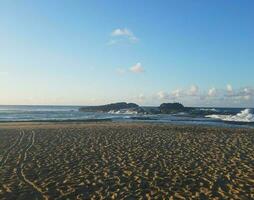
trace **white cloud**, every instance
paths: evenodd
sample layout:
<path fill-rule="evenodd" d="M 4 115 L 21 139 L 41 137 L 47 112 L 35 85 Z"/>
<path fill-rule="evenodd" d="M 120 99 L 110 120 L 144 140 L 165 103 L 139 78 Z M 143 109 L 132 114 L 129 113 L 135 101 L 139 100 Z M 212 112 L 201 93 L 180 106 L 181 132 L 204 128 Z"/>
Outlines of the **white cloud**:
<path fill-rule="evenodd" d="M 241 90 L 240 95 L 240 97 L 241 95 L 244 100 L 249 100 L 253 98 L 254 98 L 254 88 L 247 87 L 243 89 L 243 93 Z"/>
<path fill-rule="evenodd" d="M 116 70 L 117 74 L 122 75 L 126 74 L 128 71 L 132 73 L 138 74 L 139 73 L 143 73 L 145 71 L 143 67 L 139 61 L 138 63 L 137 63 L 129 68 L 130 69 L 120 68 L 116 68 Z"/>
<path fill-rule="evenodd" d="M 247 87 L 234 90 L 229 87 L 227 89 L 227 94 L 224 94 L 224 96 L 227 100 L 228 101 L 230 102 L 231 101 L 238 103 L 243 103 L 243 101 L 248 102 L 250 102 L 254 97 L 254 89 L 251 87 Z"/>
<path fill-rule="evenodd" d="M 145 100 L 145 96 L 143 94 L 139 94 L 138 98 L 137 98 L 139 102 L 143 102 Z"/>
<path fill-rule="evenodd" d="M 192 85 L 189 90 L 188 94 L 192 96 L 196 96 L 197 95 L 199 91 L 199 87 L 195 85 Z"/>
<path fill-rule="evenodd" d="M 254 88 L 246 87 L 243 89 L 243 93 L 247 95 L 253 95 L 254 97 Z"/>
<path fill-rule="evenodd" d="M 113 36 L 127 36 L 132 37 L 133 35 L 133 33 L 129 30 L 125 28 L 123 29 L 118 28 L 118 29 L 113 30 L 111 34 Z"/>
<path fill-rule="evenodd" d="M 137 63 L 131 67 L 130 68 L 129 70 L 134 73 L 143 73 L 144 72 L 144 68 L 142 67 L 141 63 L 137 62 L 139 63 Z"/>
<path fill-rule="evenodd" d="M 242 97 L 245 99 L 243 100 L 250 100 L 251 98 L 251 96 L 250 95 L 246 95 Z"/>
<path fill-rule="evenodd" d="M 232 93 L 233 91 L 233 89 L 231 85 L 229 84 L 227 84 L 226 88 L 228 93 Z"/>
<path fill-rule="evenodd" d="M 128 41 L 133 42 L 137 42 L 139 40 L 134 34 L 132 31 L 126 28 L 118 28 L 114 30 L 111 33 L 111 37 L 116 38 L 127 38 Z M 119 40 L 115 39 L 111 39 L 108 44 L 111 45 L 115 44 L 119 42 Z"/>
<path fill-rule="evenodd" d="M 249 89 L 248 88 L 244 88 L 244 92 L 247 93 L 249 92 Z"/>
<path fill-rule="evenodd" d="M 181 92 L 183 92 L 179 89 L 175 89 L 177 90 L 172 91 L 172 93 L 171 93 L 174 98 L 179 98 L 181 96 Z"/>
<path fill-rule="evenodd" d="M 160 100 L 164 100 L 169 99 L 169 94 L 163 91 L 159 91 L 157 94 L 157 95 Z"/>
<path fill-rule="evenodd" d="M 214 87 L 212 89 L 211 87 L 208 91 L 208 96 L 211 97 L 216 96 L 217 91 L 216 90 Z"/>
<path fill-rule="evenodd" d="M 206 89 L 202 90 L 198 87 L 192 87 L 175 89 L 168 92 L 160 91 L 152 96 L 150 99 L 148 94 L 146 101 L 147 103 L 151 98 L 154 105 L 159 104 L 162 102 L 172 102 L 176 101 L 182 103 L 187 106 L 220 106 L 243 107 L 254 107 L 254 86 L 251 86 L 239 88 L 233 88 L 232 86 L 232 93 L 229 93 L 231 90 L 224 87 L 218 88 L 213 87 Z"/>
<path fill-rule="evenodd" d="M 153 96 L 154 102 L 156 103 L 170 101 L 177 101 L 189 106 L 198 106 L 196 105 L 203 106 L 239 106 L 254 107 L 254 87 L 250 86 L 241 88 L 226 87 L 219 88 L 211 87 L 206 90 L 202 90 L 197 86 L 192 86 L 188 88 L 181 88 L 173 90 L 168 92 L 160 91 Z M 149 95 L 146 99 L 146 101 L 149 101 Z"/>

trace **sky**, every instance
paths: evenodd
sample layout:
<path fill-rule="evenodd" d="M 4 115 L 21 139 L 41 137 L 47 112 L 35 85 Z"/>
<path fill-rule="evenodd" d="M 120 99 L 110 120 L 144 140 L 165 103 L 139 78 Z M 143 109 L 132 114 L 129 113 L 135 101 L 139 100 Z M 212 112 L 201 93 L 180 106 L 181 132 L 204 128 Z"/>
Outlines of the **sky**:
<path fill-rule="evenodd" d="M 94 105 L 122 101 L 135 102 L 141 105 L 158 105 L 163 102 L 180 102 L 188 106 L 254 107 L 254 1 L 240 0 L 156 0 L 101 1 L 91 0 L 80 1 L 58 0 L 53 1 L 49 0 L 0 0 L 0 104 L 7 105 Z"/>

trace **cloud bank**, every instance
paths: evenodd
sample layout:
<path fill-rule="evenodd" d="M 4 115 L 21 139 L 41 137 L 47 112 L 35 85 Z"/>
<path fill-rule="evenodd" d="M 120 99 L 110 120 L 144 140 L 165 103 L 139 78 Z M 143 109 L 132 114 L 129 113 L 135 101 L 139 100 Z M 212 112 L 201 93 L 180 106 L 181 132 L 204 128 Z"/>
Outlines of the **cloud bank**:
<path fill-rule="evenodd" d="M 185 103 L 190 105 L 209 106 L 249 106 L 254 106 L 254 87 L 247 87 L 237 88 L 233 89 L 232 85 L 228 84 L 223 88 L 218 88 L 212 87 L 208 89 L 204 90 L 200 90 L 197 85 L 192 85 L 188 88 L 184 89 L 178 88 L 171 91 L 160 91 L 155 94 L 157 101 L 162 102 L 168 101 L 169 102 L 180 102 Z"/>

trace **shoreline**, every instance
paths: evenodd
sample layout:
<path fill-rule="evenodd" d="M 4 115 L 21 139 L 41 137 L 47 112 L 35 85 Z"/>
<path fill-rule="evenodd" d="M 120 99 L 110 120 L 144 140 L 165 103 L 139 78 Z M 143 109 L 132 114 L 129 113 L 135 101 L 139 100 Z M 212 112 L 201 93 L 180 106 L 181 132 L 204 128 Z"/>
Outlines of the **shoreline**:
<path fill-rule="evenodd" d="M 222 129 L 229 130 L 254 130 L 254 127 L 248 126 L 221 126 L 202 124 L 192 124 L 178 123 L 158 122 L 136 121 L 124 121 L 102 120 L 66 120 L 64 121 L 18 121 L 4 122 L 0 122 L 0 129 L 6 127 L 10 128 L 21 127 L 28 127 L 30 126 L 35 128 L 40 127 L 53 127 L 57 128 L 58 126 L 62 127 L 75 126 L 79 126 L 84 127 L 82 126 L 97 125 L 97 126 L 104 125 L 129 126 L 145 126 L 150 127 L 148 126 L 157 127 L 182 128 L 186 128 L 186 129 L 190 128 L 205 129 L 224 130 Z"/>

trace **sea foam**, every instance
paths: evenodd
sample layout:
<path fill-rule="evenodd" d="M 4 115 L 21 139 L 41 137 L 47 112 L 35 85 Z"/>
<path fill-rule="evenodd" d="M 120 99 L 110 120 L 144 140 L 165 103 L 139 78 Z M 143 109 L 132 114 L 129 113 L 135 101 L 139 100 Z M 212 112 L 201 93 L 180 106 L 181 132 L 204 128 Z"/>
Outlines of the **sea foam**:
<path fill-rule="evenodd" d="M 134 115 L 138 114 L 138 112 L 130 109 L 121 109 L 116 111 L 112 110 L 107 113 L 112 114 L 117 114 L 130 115 Z"/>
<path fill-rule="evenodd" d="M 220 115 L 214 114 L 210 115 L 206 115 L 207 118 L 211 118 L 218 119 L 225 121 L 242 122 L 254 122 L 254 114 L 251 113 L 251 109 L 245 109 L 235 115 Z"/>

